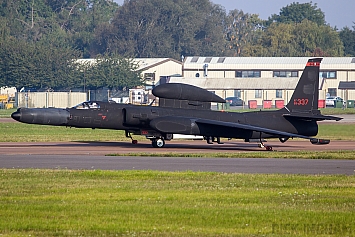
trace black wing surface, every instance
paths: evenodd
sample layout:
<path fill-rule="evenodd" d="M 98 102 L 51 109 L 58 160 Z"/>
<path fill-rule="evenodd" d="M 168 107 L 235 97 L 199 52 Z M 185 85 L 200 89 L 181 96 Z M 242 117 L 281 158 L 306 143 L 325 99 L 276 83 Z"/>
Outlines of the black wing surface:
<path fill-rule="evenodd" d="M 197 119 L 195 122 L 198 124 L 203 124 L 219 126 L 233 128 L 245 129 L 246 130 L 260 132 L 278 136 L 283 137 L 295 137 L 307 139 L 313 139 L 310 137 L 301 135 L 277 130 L 260 127 L 252 125 L 244 124 L 229 122 L 220 121 L 204 119 Z"/>

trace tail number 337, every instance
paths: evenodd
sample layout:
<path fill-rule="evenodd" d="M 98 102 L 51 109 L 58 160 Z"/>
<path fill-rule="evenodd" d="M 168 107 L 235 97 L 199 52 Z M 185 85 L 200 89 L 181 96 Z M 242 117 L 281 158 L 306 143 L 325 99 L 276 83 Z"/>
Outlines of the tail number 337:
<path fill-rule="evenodd" d="M 299 106 L 306 106 L 308 104 L 309 100 L 308 99 L 304 99 L 298 98 L 299 99 L 294 99 L 294 105 Z"/>

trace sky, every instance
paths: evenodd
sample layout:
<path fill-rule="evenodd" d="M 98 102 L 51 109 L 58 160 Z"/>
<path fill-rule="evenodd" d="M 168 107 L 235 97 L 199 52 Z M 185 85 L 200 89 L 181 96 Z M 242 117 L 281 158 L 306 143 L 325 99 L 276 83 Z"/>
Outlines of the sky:
<path fill-rule="evenodd" d="M 305 3 L 311 2 L 311 0 L 274 0 L 270 1 L 260 0 L 210 0 L 214 3 L 222 6 L 226 9 L 227 13 L 231 10 L 236 9 L 241 10 L 245 13 L 258 14 L 261 19 L 265 20 L 273 14 L 279 14 L 281 8 L 286 6 L 294 2 Z M 333 27 L 338 27 L 336 28 L 341 29 L 347 25 L 351 30 L 355 24 L 352 22 L 355 22 L 355 0 L 313 0 L 312 3 L 317 5 L 325 14 L 325 19 L 328 24 Z M 124 0 L 113 0 L 120 5 L 123 5 Z"/>

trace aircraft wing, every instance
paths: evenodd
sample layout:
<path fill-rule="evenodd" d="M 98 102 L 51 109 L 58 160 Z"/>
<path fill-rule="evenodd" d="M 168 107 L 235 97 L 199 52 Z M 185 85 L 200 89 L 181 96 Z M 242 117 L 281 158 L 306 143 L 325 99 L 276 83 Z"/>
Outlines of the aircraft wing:
<path fill-rule="evenodd" d="M 298 134 L 281 131 L 247 124 L 228 122 L 206 119 L 201 119 L 190 117 L 179 117 L 169 116 L 167 117 L 163 117 L 154 119 L 150 123 L 151 128 L 164 133 L 183 133 L 190 129 L 191 124 L 209 125 L 219 127 L 231 128 L 235 128 L 264 133 L 276 136 L 277 137 L 286 138 L 290 137 L 291 138 L 297 137 L 298 138 L 309 139 L 312 144 L 327 144 L 331 141 L 327 140 L 314 138 Z"/>
<path fill-rule="evenodd" d="M 205 124 L 218 126 L 242 129 L 265 133 L 282 137 L 295 137 L 307 139 L 313 139 L 310 137 L 297 134 L 280 131 L 272 129 L 265 128 L 252 125 L 244 124 L 229 122 L 218 121 L 214 120 L 202 119 L 197 119 L 195 122 L 198 124 Z"/>

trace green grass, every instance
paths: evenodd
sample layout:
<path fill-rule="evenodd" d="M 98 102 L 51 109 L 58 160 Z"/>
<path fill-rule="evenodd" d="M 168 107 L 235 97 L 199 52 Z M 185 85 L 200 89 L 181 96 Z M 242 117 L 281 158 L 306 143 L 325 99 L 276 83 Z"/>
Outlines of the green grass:
<path fill-rule="evenodd" d="M 125 137 L 124 131 L 81 128 L 72 128 L 40 125 L 26 124 L 14 122 L 10 122 L 6 123 L 0 123 L 0 134 L 5 134 L 2 136 L 0 136 L 0 142 L 45 142 L 72 141 L 130 141 L 130 139 Z M 140 135 L 139 138 L 144 139 Z"/>
<path fill-rule="evenodd" d="M 336 123 L 332 124 L 319 124 L 319 131 L 317 137 L 329 139 L 334 140 L 355 140 L 355 125 L 353 124 L 339 123 Z"/>
<path fill-rule="evenodd" d="M 7 109 L 9 110 L 4 109 L 0 109 L 0 118 L 11 118 L 11 114 L 17 110 L 18 109 Z"/>
<path fill-rule="evenodd" d="M 109 156 L 135 156 L 158 157 L 180 157 L 209 158 L 213 157 L 214 158 L 234 158 L 238 157 L 249 158 L 270 158 L 293 159 L 332 159 L 351 160 L 355 160 L 355 151 L 343 151 L 295 151 L 291 152 L 285 151 L 263 152 L 229 152 L 231 153 L 224 152 L 218 153 L 214 152 L 210 153 L 188 153 L 168 152 L 170 153 L 162 152 L 154 152 L 124 153 L 106 154 Z"/>
<path fill-rule="evenodd" d="M 317 236 L 355 236 L 355 176 L 336 176 L 235 174 L 196 172 L 117 171 L 22 170 L 2 169 L 0 173 L 0 235 L 5 236 L 180 236 Z"/>
<path fill-rule="evenodd" d="M 321 113 L 325 115 L 334 115 L 351 114 L 355 114 L 355 109 L 353 108 L 348 108 L 344 109 L 340 108 L 323 108 L 325 109 L 320 109 Z"/>

